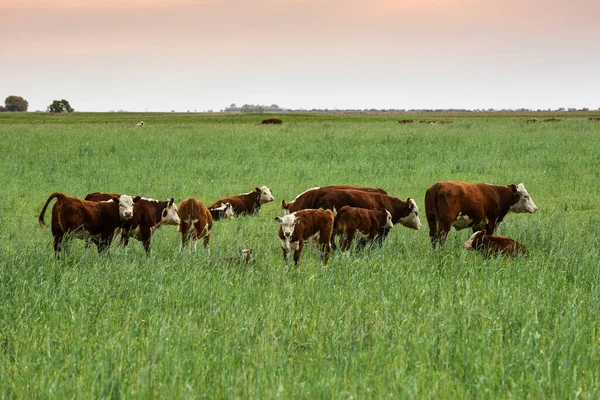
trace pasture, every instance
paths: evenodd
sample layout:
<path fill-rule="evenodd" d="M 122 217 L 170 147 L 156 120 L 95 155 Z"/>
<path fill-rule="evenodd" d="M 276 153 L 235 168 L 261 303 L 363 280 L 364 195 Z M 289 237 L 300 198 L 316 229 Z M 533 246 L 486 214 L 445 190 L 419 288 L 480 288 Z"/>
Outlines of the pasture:
<path fill-rule="evenodd" d="M 397 124 L 400 115 L 282 115 L 282 126 L 254 126 L 263 116 L 237 115 L 135 114 L 12 115 L 0 113 L 0 186 L 4 192 L 0 204 L 0 397 L 5 398 L 121 398 L 538 398 L 600 398 L 600 124 L 581 116 L 564 117 L 559 123 L 523 124 L 523 116 L 442 116 L 455 122 L 443 125 Z M 82 240 L 69 242 L 65 259 L 55 260 L 50 229 L 41 230 L 36 219 L 49 194 L 56 191 L 82 198 L 89 192 L 106 191 L 180 201 L 191 196 L 207 204 L 226 196 L 249 191 L 263 184 L 271 189 L 276 201 L 264 205 L 259 215 L 214 222 L 210 257 L 199 244 L 197 253 L 179 252 L 180 237 L 175 226 L 160 227 L 152 238 L 152 255 L 147 257 L 140 242 L 133 239 L 125 249 L 114 242 L 109 255 L 98 255 L 95 249 L 85 252 Z M 416 199 L 423 225 L 419 232 L 395 225 L 383 247 L 344 256 L 334 252 L 327 268 L 322 267 L 316 249 L 305 248 L 299 267 L 285 268 L 277 233 L 282 199 L 289 201 L 307 188 L 331 184 L 346 184 L 385 188 L 391 196 Z M 462 248 L 471 231 L 451 231 L 444 251 L 431 251 L 423 199 L 427 187 L 444 179 L 514 185 L 523 182 L 539 209 L 537 214 L 508 214 L 498 233 L 521 241 L 531 253 L 526 259 L 485 258 Z M 244 266 L 224 260 L 244 248 L 253 248 L 255 262 Z"/>

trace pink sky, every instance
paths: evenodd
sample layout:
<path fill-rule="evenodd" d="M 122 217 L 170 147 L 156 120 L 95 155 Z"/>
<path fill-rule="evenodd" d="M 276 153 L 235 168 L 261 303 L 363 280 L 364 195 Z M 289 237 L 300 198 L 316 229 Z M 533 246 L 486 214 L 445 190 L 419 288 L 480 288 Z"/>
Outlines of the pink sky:
<path fill-rule="evenodd" d="M 219 110 L 232 103 L 273 104 L 293 108 L 517 108 L 600 107 L 600 47 L 597 42 L 600 32 L 600 2 L 590 0 L 562 1 L 420 0 L 400 1 L 378 0 L 199 0 L 161 1 L 157 0 L 99 1 L 69 0 L 0 0 L 0 98 L 18 94 L 30 101 L 30 110 L 43 109 L 55 99 L 65 98 L 79 111 L 102 111 L 123 109 L 132 111 Z"/>

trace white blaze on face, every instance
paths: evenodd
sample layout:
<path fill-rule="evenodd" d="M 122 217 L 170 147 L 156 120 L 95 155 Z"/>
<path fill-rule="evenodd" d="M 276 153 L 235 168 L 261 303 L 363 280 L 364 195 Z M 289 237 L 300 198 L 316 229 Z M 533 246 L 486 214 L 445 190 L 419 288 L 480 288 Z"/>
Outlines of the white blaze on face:
<path fill-rule="evenodd" d="M 392 216 L 390 212 L 386 210 L 385 209 L 386 217 L 386 221 L 383 227 L 386 228 L 390 229 L 393 228 Z"/>
<path fill-rule="evenodd" d="M 473 247 L 473 242 L 478 234 L 482 234 L 481 233 L 480 231 L 473 233 L 469 239 L 464 244 L 464 248 L 467 249 L 472 249 Z"/>
<path fill-rule="evenodd" d="M 176 204 L 171 200 L 169 200 L 165 209 L 163 209 L 160 224 L 165 225 L 180 225 L 180 218 L 178 215 L 178 208 Z"/>
<path fill-rule="evenodd" d="M 510 212 L 521 213 L 534 213 L 538 211 L 538 209 L 529 195 L 522 182 L 517 187 L 517 192 L 519 196 L 519 199 L 517 203 L 510 207 Z"/>
<path fill-rule="evenodd" d="M 132 197 L 128 195 L 121 195 L 119 198 L 119 212 L 120 218 L 126 220 L 130 219 L 133 215 L 133 207 L 134 203 Z"/>
<path fill-rule="evenodd" d="M 277 217 L 276 219 L 281 225 L 282 232 L 287 241 L 291 239 L 296 225 L 300 218 L 296 217 L 295 213 L 291 213 L 282 217 Z"/>
<path fill-rule="evenodd" d="M 273 201 L 274 199 L 270 189 L 269 188 L 265 186 L 260 186 L 262 187 L 259 187 L 261 194 L 260 199 L 260 203 L 262 204 Z"/>
<path fill-rule="evenodd" d="M 407 202 L 409 207 L 412 209 L 409 215 L 403 218 L 398 221 L 404 226 L 417 230 L 421 228 L 421 223 L 418 217 L 418 207 L 416 203 L 413 199 L 409 198 Z"/>

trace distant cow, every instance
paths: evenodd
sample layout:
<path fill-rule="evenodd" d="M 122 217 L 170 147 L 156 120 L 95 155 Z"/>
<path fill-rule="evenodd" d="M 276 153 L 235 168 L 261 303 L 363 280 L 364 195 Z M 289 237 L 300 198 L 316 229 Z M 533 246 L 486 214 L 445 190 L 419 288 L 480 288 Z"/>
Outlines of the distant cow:
<path fill-rule="evenodd" d="M 145 121 L 141 121 L 136 124 L 137 127 L 141 127 L 145 125 L 144 122 Z"/>
<path fill-rule="evenodd" d="M 130 236 L 141 241 L 147 254 L 150 254 L 151 235 L 162 225 L 180 225 L 180 220 L 178 213 L 178 209 L 173 199 L 162 201 L 144 198 L 140 198 L 134 205 L 134 216 L 123 224 L 121 234 L 121 245 L 127 246 Z M 87 195 L 84 200 L 97 201 L 103 201 L 115 196 L 114 194 L 94 192 Z"/>
<path fill-rule="evenodd" d="M 305 242 L 312 241 L 319 247 L 321 256 L 325 267 L 328 263 L 331 251 L 331 239 L 333 231 L 334 219 L 334 213 L 330 210 L 317 209 L 319 210 L 302 210 L 280 217 L 274 219 L 280 223 L 279 236 L 286 265 L 287 266 L 290 252 L 294 251 L 294 262 L 296 266 L 299 261 Z"/>
<path fill-rule="evenodd" d="M 500 186 L 480 183 L 458 182 L 440 182 L 431 186 L 427 191 L 425 197 L 425 208 L 431 241 L 434 249 L 438 241 L 442 246 L 452 226 L 457 230 L 472 228 L 474 232 L 485 228 L 490 235 L 494 233 L 508 212 L 522 213 L 536 213 L 538 209 L 530 197 L 523 184 L 516 185 Z"/>
<path fill-rule="evenodd" d="M 548 118 L 543 120 L 543 122 L 558 122 L 562 120 L 557 118 L 556 118 L 552 117 L 554 118 Z"/>
<path fill-rule="evenodd" d="M 382 189 L 345 185 L 330 185 L 332 186 L 317 187 L 311 188 L 301 193 L 293 200 L 289 204 L 282 200 L 282 209 L 287 213 L 289 213 L 304 209 L 309 209 L 318 208 L 316 204 L 319 198 L 325 194 L 333 190 L 355 190 L 367 192 L 372 192 L 386 194 L 388 193 Z"/>
<path fill-rule="evenodd" d="M 589 117 L 588 119 L 591 121 L 600 121 L 600 117 Z"/>
<path fill-rule="evenodd" d="M 223 203 L 213 208 L 208 208 L 209 212 L 210 212 L 214 222 L 222 218 L 227 219 L 234 218 L 234 212 L 233 208 L 230 203 Z"/>
<path fill-rule="evenodd" d="M 401 124 L 414 123 L 414 120 L 410 119 L 402 119 L 397 122 Z"/>
<path fill-rule="evenodd" d="M 508 237 L 487 235 L 486 230 L 484 229 L 473 234 L 470 238 L 463 246 L 467 249 L 471 249 L 479 251 L 487 255 L 503 255 L 511 257 L 515 257 L 520 254 L 527 255 L 527 249 L 519 242 Z"/>
<path fill-rule="evenodd" d="M 454 122 L 451 120 L 439 120 L 441 121 L 436 121 L 440 124 L 449 124 Z"/>
<path fill-rule="evenodd" d="M 73 237 L 92 241 L 97 247 L 99 252 L 107 250 L 113 239 L 115 230 L 121 227 L 124 222 L 132 218 L 134 214 L 134 203 L 139 199 L 126 195 L 114 197 L 107 201 L 93 202 L 67 196 L 59 192 L 54 192 L 47 200 L 43 207 L 39 216 L 39 223 L 41 227 L 45 227 L 44 215 L 49 203 L 56 197 L 56 202 L 52 208 L 52 219 L 51 226 L 54 239 L 54 249 L 57 257 L 59 257 L 63 241 Z"/>
<path fill-rule="evenodd" d="M 269 188 L 265 186 L 257 187 L 251 192 L 225 198 L 217 201 L 210 205 L 209 209 L 216 209 L 226 203 L 230 203 L 233 209 L 234 215 L 251 214 L 259 212 L 262 205 L 275 200 Z"/>
<path fill-rule="evenodd" d="M 368 241 L 372 245 L 374 241 L 384 230 L 388 230 L 393 227 L 392 216 L 389 211 L 384 209 L 376 210 L 370 210 L 356 207 L 344 206 L 337 213 L 334 211 L 335 216 L 333 236 L 340 236 L 340 241 L 339 245 L 341 251 L 349 251 L 355 236 L 358 238 L 357 248 L 363 248 Z"/>
<path fill-rule="evenodd" d="M 255 125 L 269 125 L 271 124 L 280 125 L 284 122 L 281 119 L 277 118 L 268 118 L 270 119 L 265 119 Z"/>
<path fill-rule="evenodd" d="M 522 122 L 524 123 L 536 123 L 538 121 L 537 118 L 530 118 L 532 119 L 527 119 Z"/>
<path fill-rule="evenodd" d="M 194 243 L 194 252 L 196 252 L 198 239 L 204 238 L 204 246 L 210 255 L 209 240 L 213 222 L 211 214 L 204 204 L 196 199 L 186 199 L 181 202 L 178 210 L 180 219 L 179 230 L 182 236 L 180 251 L 188 244 L 190 237 Z"/>

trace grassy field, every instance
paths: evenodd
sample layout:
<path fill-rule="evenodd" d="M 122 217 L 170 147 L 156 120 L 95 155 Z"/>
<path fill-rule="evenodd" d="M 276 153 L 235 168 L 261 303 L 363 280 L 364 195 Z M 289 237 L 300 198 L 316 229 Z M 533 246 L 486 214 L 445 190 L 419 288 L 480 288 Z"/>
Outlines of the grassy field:
<path fill-rule="evenodd" d="M 447 125 L 397 124 L 402 115 L 284 115 L 284 126 L 253 126 L 260 116 L 171 114 L 79 114 L 60 116 L 0 114 L 0 185 L 4 193 L 0 208 L 0 398 L 149 398 L 527 398 L 600 398 L 600 125 L 578 114 L 553 124 L 522 124 L 523 116 L 452 116 L 455 122 Z M 152 255 L 147 258 L 140 243 L 133 240 L 126 249 L 114 244 L 108 256 L 85 250 L 82 241 L 72 241 L 63 260 L 55 261 L 50 230 L 38 227 L 37 217 L 47 197 L 56 190 L 79 198 L 92 191 L 122 192 L 156 198 L 196 198 L 206 203 L 262 185 L 270 186 L 276 202 L 265 205 L 259 215 L 214 223 L 210 256 L 199 246 L 198 254 L 178 253 L 180 238 L 175 227 L 161 227 L 152 238 Z M 424 227 L 417 232 L 397 225 L 382 248 L 345 257 L 335 253 L 326 269 L 322 267 L 316 249 L 305 248 L 299 268 L 285 269 L 277 234 L 281 198 L 289 201 L 306 188 L 328 184 L 352 184 L 385 188 L 392 196 L 416 198 Z M 444 252 L 431 251 L 422 197 L 431 184 L 445 179 L 504 184 L 523 182 L 540 210 L 537 214 L 509 214 L 498 233 L 523 241 L 532 255 L 515 260 L 487 259 L 461 248 L 470 232 L 451 232 Z M 255 251 L 254 265 L 234 265 L 223 260 L 250 246 Z M 141 118 L 148 124 L 141 129 L 134 126 Z"/>

